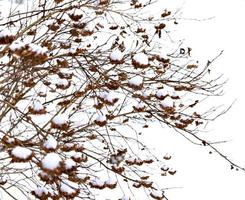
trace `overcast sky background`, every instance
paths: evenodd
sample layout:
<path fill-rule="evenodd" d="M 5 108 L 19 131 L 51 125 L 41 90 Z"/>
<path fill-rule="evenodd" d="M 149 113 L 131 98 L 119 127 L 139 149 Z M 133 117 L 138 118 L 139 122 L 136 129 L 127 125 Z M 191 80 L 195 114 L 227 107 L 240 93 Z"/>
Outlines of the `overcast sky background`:
<path fill-rule="evenodd" d="M 208 126 L 209 131 L 205 137 L 215 140 L 228 140 L 229 142 L 218 146 L 227 156 L 240 165 L 245 166 L 245 139 L 244 124 L 245 102 L 244 79 L 245 67 L 244 63 L 245 51 L 245 0 L 164 0 L 161 2 L 173 8 L 182 7 L 182 14 L 183 18 L 192 18 L 201 19 L 213 17 L 213 19 L 205 21 L 185 20 L 179 21 L 178 29 L 180 37 L 185 38 L 185 43 L 193 48 L 192 55 L 202 61 L 214 58 L 221 50 L 225 50 L 223 54 L 214 64 L 213 73 L 224 74 L 225 78 L 229 79 L 224 88 L 225 92 L 225 96 L 208 101 L 202 106 L 210 106 L 224 104 L 228 106 L 236 99 L 235 103 L 229 112 Z M 151 145 L 153 141 L 156 148 L 164 152 L 168 151 L 173 155 L 172 164 L 178 171 L 175 177 L 167 180 L 171 186 L 184 187 L 179 189 L 172 189 L 168 191 L 169 199 L 180 200 L 245 200 L 245 172 L 241 172 L 231 171 L 227 162 L 215 154 L 209 155 L 209 149 L 193 145 L 180 136 L 165 130 L 156 129 L 152 134 L 163 134 L 167 137 L 155 137 L 149 136 L 148 140 Z"/>

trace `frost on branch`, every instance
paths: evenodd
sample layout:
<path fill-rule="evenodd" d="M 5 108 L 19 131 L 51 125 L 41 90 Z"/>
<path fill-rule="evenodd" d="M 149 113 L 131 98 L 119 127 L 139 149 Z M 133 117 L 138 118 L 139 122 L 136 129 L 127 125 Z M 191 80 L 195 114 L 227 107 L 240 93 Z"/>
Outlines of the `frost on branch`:
<path fill-rule="evenodd" d="M 134 199 L 167 199 L 167 192 L 163 194 L 164 188 L 168 187 L 165 176 L 176 175 L 177 169 L 170 167 L 172 157 L 167 154 L 161 158 L 157 158 L 142 141 L 141 134 L 148 134 L 142 131 L 158 122 L 165 128 L 172 128 L 195 143 L 211 145 L 198 137 L 198 133 L 208 122 L 216 117 L 213 109 L 205 112 L 198 109 L 205 98 L 220 95 L 222 90 L 222 82 L 208 72 L 213 62 L 201 65 L 191 57 L 191 48 L 170 40 L 171 28 L 176 25 L 175 16 L 159 1 L 160 12 L 151 13 L 151 0 L 127 0 L 123 1 L 93 0 L 41 0 L 32 1 L 32 5 L 14 9 L 0 21 L 0 58 L 1 64 L 0 75 L 0 168 L 1 172 L 0 191 L 12 200 L 10 186 L 21 190 L 21 196 L 14 196 L 15 199 L 29 199 L 31 195 L 38 199 L 102 199 L 102 198 L 127 200 Z M 160 139 L 165 136 L 161 132 L 153 134 Z M 6 182 L 4 176 L 8 177 Z"/>

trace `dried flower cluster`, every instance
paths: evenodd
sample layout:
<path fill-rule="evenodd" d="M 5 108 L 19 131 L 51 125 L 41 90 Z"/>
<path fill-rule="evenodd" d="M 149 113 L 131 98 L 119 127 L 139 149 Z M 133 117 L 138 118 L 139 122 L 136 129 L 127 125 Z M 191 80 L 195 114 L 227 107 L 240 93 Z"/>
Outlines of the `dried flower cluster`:
<path fill-rule="evenodd" d="M 209 112 L 199 114 L 197 106 L 204 97 L 215 95 L 220 95 L 219 79 L 211 80 L 207 77 L 211 63 L 200 67 L 191 57 L 191 49 L 182 47 L 173 50 L 165 48 L 160 41 L 167 41 L 168 35 L 167 28 L 176 25 L 175 17 L 163 5 L 162 12 L 150 17 L 144 14 L 152 3 L 147 0 L 110 0 L 39 0 L 32 4 L 35 9 L 11 13 L 9 17 L 0 21 L 0 59 L 1 63 L 0 76 L 0 158 L 0 190 L 13 199 L 29 199 L 29 195 L 41 200 L 54 199 L 73 199 L 78 196 L 82 199 L 97 199 L 98 189 L 100 194 L 109 189 L 117 191 L 118 196 L 114 195 L 113 199 L 129 200 L 134 198 L 134 191 L 144 189 L 143 199 L 167 199 L 158 181 L 152 177 L 153 172 L 163 179 L 167 175 L 174 175 L 176 171 L 168 166 L 169 154 L 160 160 L 154 157 L 139 139 L 140 127 L 147 128 L 149 124 L 157 121 L 182 133 L 194 136 L 202 125 L 208 121 Z M 14 186 L 18 192 L 16 194 L 10 192 Z"/>

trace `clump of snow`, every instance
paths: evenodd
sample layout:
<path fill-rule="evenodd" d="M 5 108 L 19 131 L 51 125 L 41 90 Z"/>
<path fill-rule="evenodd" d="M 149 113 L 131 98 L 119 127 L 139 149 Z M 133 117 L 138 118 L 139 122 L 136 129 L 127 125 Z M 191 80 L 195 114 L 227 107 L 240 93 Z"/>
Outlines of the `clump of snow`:
<path fill-rule="evenodd" d="M 106 120 L 106 116 L 102 115 L 103 114 L 100 114 L 96 117 L 96 121 L 101 122 L 107 121 Z"/>
<path fill-rule="evenodd" d="M 168 172 L 169 174 L 174 175 L 177 171 L 172 168 L 170 168 Z"/>
<path fill-rule="evenodd" d="M 59 86 L 67 87 L 69 85 L 69 81 L 66 79 L 60 79 L 57 83 L 58 87 Z"/>
<path fill-rule="evenodd" d="M 0 180 L 0 185 L 5 185 L 3 184 L 7 183 L 7 178 L 6 177 L 2 177 L 1 175 Z"/>
<path fill-rule="evenodd" d="M 172 98 L 176 98 L 179 97 L 177 93 L 175 92 L 174 91 L 171 95 Z"/>
<path fill-rule="evenodd" d="M 46 47 L 42 47 L 36 44 L 32 43 L 28 44 L 28 45 L 31 51 L 36 53 L 37 54 L 46 54 L 48 50 Z"/>
<path fill-rule="evenodd" d="M 146 106 L 145 107 L 144 103 L 140 102 L 134 106 L 133 107 L 135 111 L 141 112 L 145 110 Z"/>
<path fill-rule="evenodd" d="M 14 148 L 13 148 L 11 152 L 11 156 L 12 155 L 17 158 L 21 159 L 25 160 L 23 159 L 27 159 L 32 155 L 32 151 L 31 150 L 24 147 L 18 146 Z"/>
<path fill-rule="evenodd" d="M 105 121 L 107 120 L 106 116 L 105 116 L 101 114 L 99 114 L 96 118 L 94 122 L 96 122 L 94 123 L 100 126 L 105 126 L 107 122 Z"/>
<path fill-rule="evenodd" d="M 95 186 L 102 187 L 105 185 L 105 181 L 102 180 L 98 178 L 97 178 L 93 180 L 92 179 L 91 184 Z"/>
<path fill-rule="evenodd" d="M 26 43 L 19 41 L 14 41 L 9 47 L 11 51 L 13 51 L 21 49 L 25 47 Z"/>
<path fill-rule="evenodd" d="M 148 89 L 149 90 L 145 90 L 142 95 L 143 95 L 144 98 L 147 98 L 151 96 L 152 95 L 152 91 Z"/>
<path fill-rule="evenodd" d="M 105 92 L 101 93 L 99 97 L 105 101 L 110 103 L 111 104 L 115 103 L 118 99 L 117 97 L 118 95 L 116 93 L 112 92 Z"/>
<path fill-rule="evenodd" d="M 76 158 L 80 158 L 82 155 L 82 153 L 80 152 L 72 151 L 69 153 L 73 156 L 72 157 Z"/>
<path fill-rule="evenodd" d="M 2 29 L 4 30 L 0 30 L 0 38 L 2 38 L 8 36 L 12 36 L 12 33 L 7 29 Z"/>
<path fill-rule="evenodd" d="M 162 102 L 161 100 L 161 105 L 164 107 L 168 107 L 166 108 L 170 107 L 174 107 L 174 103 L 173 99 L 170 98 L 172 97 L 167 96 Z"/>
<path fill-rule="evenodd" d="M 9 144 L 13 144 L 15 141 L 15 139 L 13 138 L 7 138 L 7 141 L 5 141 Z"/>
<path fill-rule="evenodd" d="M 116 187 L 117 183 L 118 182 L 114 179 L 110 178 L 106 181 L 105 182 L 105 187 L 107 187 L 111 189 L 114 189 Z"/>
<path fill-rule="evenodd" d="M 78 189 L 79 189 L 78 184 L 75 183 L 71 181 L 67 180 L 63 180 L 60 185 L 60 191 L 69 195 L 71 195 L 75 193 L 77 193 Z"/>
<path fill-rule="evenodd" d="M 117 95 L 115 93 L 111 92 L 110 92 L 105 96 L 107 97 L 105 97 L 107 101 L 112 102 L 116 99 L 117 99 Z"/>
<path fill-rule="evenodd" d="M 34 101 L 32 106 L 29 106 L 29 112 L 32 114 L 46 114 L 46 112 L 45 107 L 38 101 Z"/>
<path fill-rule="evenodd" d="M 142 77 L 138 75 L 132 78 L 128 81 L 129 84 L 135 86 L 139 86 L 143 84 L 143 77 Z"/>
<path fill-rule="evenodd" d="M 74 153 L 71 158 L 76 162 L 87 162 L 88 159 L 86 155 L 80 152 L 74 152 Z"/>
<path fill-rule="evenodd" d="M 164 157 L 165 160 L 167 160 L 171 159 L 171 155 L 168 153 L 166 153 Z"/>
<path fill-rule="evenodd" d="M 49 194 L 48 190 L 44 187 L 38 187 L 32 192 L 36 193 L 34 194 L 39 197 L 46 196 Z"/>
<path fill-rule="evenodd" d="M 154 69 L 150 69 L 145 72 L 145 76 L 148 76 L 146 77 L 152 79 L 153 77 L 153 80 L 156 76 L 156 73 Z"/>
<path fill-rule="evenodd" d="M 41 162 L 42 164 L 42 166 L 44 169 L 51 170 L 51 171 L 55 170 L 60 167 L 62 159 L 61 158 L 58 154 L 54 153 L 48 153 L 43 159 Z"/>
<path fill-rule="evenodd" d="M 164 164 L 161 168 L 161 170 L 166 171 L 170 170 L 169 169 L 169 167 L 165 165 Z"/>
<path fill-rule="evenodd" d="M 112 51 L 110 55 L 110 59 L 113 61 L 122 61 L 124 56 L 124 55 L 120 50 L 116 49 L 117 50 Z"/>
<path fill-rule="evenodd" d="M 134 61 L 141 65 L 148 65 L 149 64 L 149 60 L 147 55 L 143 53 L 137 53 L 139 54 L 135 54 L 133 58 Z"/>
<path fill-rule="evenodd" d="M 167 54 L 163 51 L 159 54 L 159 58 L 164 59 L 168 58 L 167 57 Z"/>
<path fill-rule="evenodd" d="M 44 107 L 39 101 L 35 101 L 33 104 L 33 110 L 36 111 L 40 111 L 44 109 Z"/>
<path fill-rule="evenodd" d="M 76 166 L 76 162 L 71 159 L 67 159 L 66 161 L 65 159 L 65 169 L 68 170 L 69 170 Z"/>
<path fill-rule="evenodd" d="M 141 109 L 145 107 L 144 103 L 140 102 L 134 106 L 138 109 Z"/>
<path fill-rule="evenodd" d="M 167 91 L 164 89 L 159 89 L 156 93 L 156 97 L 160 99 L 163 98 L 168 95 Z"/>
<path fill-rule="evenodd" d="M 68 116 L 65 114 L 59 114 L 55 116 L 52 120 L 53 123 L 57 125 L 61 126 L 67 123 L 68 121 Z"/>
<path fill-rule="evenodd" d="M 113 185 L 117 183 L 117 180 L 113 179 L 114 178 L 109 178 L 109 179 L 105 181 L 105 184 L 109 185 Z"/>
<path fill-rule="evenodd" d="M 51 25 L 56 23 L 56 20 L 52 19 L 47 20 L 45 21 L 46 25 Z"/>
<path fill-rule="evenodd" d="M 71 47 L 68 52 L 68 53 L 73 54 L 75 54 L 77 51 L 78 47 Z"/>
<path fill-rule="evenodd" d="M 72 149 L 72 148 L 76 146 L 76 144 L 72 143 L 65 143 L 64 146 L 64 148 L 68 150 L 68 151 Z"/>
<path fill-rule="evenodd" d="M 164 197 L 163 192 L 158 190 L 155 190 L 151 192 L 150 195 L 151 197 L 155 199 L 162 200 Z"/>
<path fill-rule="evenodd" d="M 53 136 L 50 136 L 47 141 L 45 141 L 44 145 L 43 143 L 44 148 L 49 149 L 54 149 L 52 150 L 56 149 L 58 144 L 56 140 Z"/>

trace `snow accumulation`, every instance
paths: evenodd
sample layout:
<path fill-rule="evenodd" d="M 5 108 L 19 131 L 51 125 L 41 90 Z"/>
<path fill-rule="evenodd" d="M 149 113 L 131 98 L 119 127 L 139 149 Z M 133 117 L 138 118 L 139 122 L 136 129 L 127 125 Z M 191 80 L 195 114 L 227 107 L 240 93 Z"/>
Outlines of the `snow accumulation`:
<path fill-rule="evenodd" d="M 36 44 L 32 43 L 28 44 L 28 46 L 29 46 L 31 51 L 35 52 L 37 54 L 46 54 L 48 50 L 46 47 L 42 47 Z"/>
<path fill-rule="evenodd" d="M 105 183 L 106 182 L 98 178 L 95 179 L 90 182 L 94 185 L 99 186 L 101 187 L 104 186 Z"/>
<path fill-rule="evenodd" d="M 115 103 L 114 102 L 117 98 L 118 95 L 116 93 L 112 92 L 104 92 L 100 94 L 100 97 L 107 101 L 111 103 Z"/>
<path fill-rule="evenodd" d="M 171 96 L 174 98 L 175 98 L 179 97 L 177 93 L 175 92 L 173 92 Z"/>
<path fill-rule="evenodd" d="M 77 144 L 71 143 L 65 143 L 64 146 L 68 148 L 71 148 L 75 146 Z"/>
<path fill-rule="evenodd" d="M 6 142 L 9 144 L 11 144 L 15 142 L 15 139 L 13 138 L 8 138 Z"/>
<path fill-rule="evenodd" d="M 4 30 L 0 30 L 0 38 L 2 38 L 8 36 L 12 36 L 12 33 L 7 29 L 2 29 Z"/>
<path fill-rule="evenodd" d="M 23 48 L 26 44 L 26 43 L 19 41 L 15 41 L 9 46 L 11 47 L 9 47 L 11 51 L 13 51 Z"/>
<path fill-rule="evenodd" d="M 66 79 L 59 79 L 59 81 L 57 83 L 58 86 L 62 86 L 67 87 L 69 85 L 69 81 Z"/>
<path fill-rule="evenodd" d="M 39 101 L 35 101 L 33 104 L 33 110 L 36 111 L 40 111 L 44 109 L 44 107 Z"/>
<path fill-rule="evenodd" d="M 74 54 L 76 53 L 77 49 L 76 47 L 72 47 L 69 49 L 69 53 Z"/>
<path fill-rule="evenodd" d="M 164 157 L 165 160 L 167 160 L 171 159 L 171 155 L 168 153 L 166 153 Z"/>
<path fill-rule="evenodd" d="M 80 9 L 77 9 L 73 10 L 71 11 L 73 12 L 69 11 L 68 14 L 78 15 L 82 15 L 85 13 Z"/>
<path fill-rule="evenodd" d="M 129 80 L 129 83 L 130 85 L 139 86 L 142 84 L 143 84 L 143 77 L 139 76 L 136 76 L 132 78 Z"/>
<path fill-rule="evenodd" d="M 154 199 L 154 197 L 159 199 L 163 199 L 163 195 L 162 191 L 156 190 L 155 190 L 151 192 L 151 195 Z"/>
<path fill-rule="evenodd" d="M 117 49 L 117 50 L 112 51 L 112 53 L 110 55 L 110 59 L 113 61 L 119 61 L 123 60 L 124 55 L 121 51 Z"/>
<path fill-rule="evenodd" d="M 168 92 L 164 89 L 159 89 L 156 93 L 156 97 L 158 98 L 162 98 L 168 95 Z"/>
<path fill-rule="evenodd" d="M 36 53 L 36 54 L 43 55 L 47 53 L 48 51 L 49 50 L 45 47 L 42 47 L 38 45 L 33 43 L 29 43 L 20 41 L 15 41 L 9 46 L 11 47 L 9 47 L 11 51 L 14 51 L 19 50 L 25 47 L 29 49 L 27 50 L 29 50 Z"/>
<path fill-rule="evenodd" d="M 101 122 L 107 121 L 106 120 L 106 116 L 102 115 L 103 114 L 100 114 L 96 117 L 96 121 Z"/>
<path fill-rule="evenodd" d="M 169 169 L 169 167 L 165 165 L 164 164 L 161 168 L 161 170 L 166 171 L 170 170 Z"/>
<path fill-rule="evenodd" d="M 48 195 L 48 190 L 44 187 L 37 187 L 34 191 L 34 192 L 38 197 L 42 197 L 44 195 Z"/>
<path fill-rule="evenodd" d="M 159 55 L 159 58 L 162 59 L 166 59 L 167 58 L 167 54 L 165 52 L 161 52 Z"/>
<path fill-rule="evenodd" d="M 113 179 L 114 178 L 109 178 L 109 179 L 105 181 L 105 184 L 109 185 L 113 185 L 117 183 L 117 180 Z"/>
<path fill-rule="evenodd" d="M 54 153 L 49 153 L 43 158 L 42 163 L 42 167 L 49 170 L 54 170 L 60 167 L 60 163 L 62 160 L 60 156 L 58 154 Z"/>
<path fill-rule="evenodd" d="M 145 90 L 142 95 L 144 96 L 142 97 L 148 98 L 150 95 L 151 97 L 152 91 L 148 89 L 149 90 Z"/>
<path fill-rule="evenodd" d="M 174 103 L 173 99 L 170 99 L 172 98 L 168 96 L 163 100 L 161 101 L 161 105 L 164 107 L 174 107 Z"/>
<path fill-rule="evenodd" d="M 70 195 L 76 193 L 78 189 L 79 189 L 78 184 L 75 183 L 71 181 L 67 180 L 63 180 L 60 185 L 60 191 L 66 193 Z"/>
<path fill-rule="evenodd" d="M 53 123 L 57 125 L 61 126 L 67 123 L 68 121 L 68 116 L 65 114 L 59 114 L 55 116 L 52 120 Z"/>
<path fill-rule="evenodd" d="M 71 159 L 67 159 L 66 161 L 65 159 L 65 169 L 68 170 L 69 170 L 76 166 L 76 162 Z"/>
<path fill-rule="evenodd" d="M 18 146 L 12 149 L 11 154 L 17 158 L 24 159 L 26 159 L 32 155 L 32 151 L 31 150 L 24 147 Z"/>
<path fill-rule="evenodd" d="M 43 146 L 47 149 L 56 149 L 58 144 L 56 140 L 53 136 L 50 136 L 47 141 L 46 140 Z"/>
<path fill-rule="evenodd" d="M 135 54 L 133 58 L 134 61 L 141 65 L 148 65 L 149 64 L 149 60 L 147 55 L 143 53 L 137 53 L 139 54 Z"/>
<path fill-rule="evenodd" d="M 135 107 L 135 108 L 139 109 L 143 109 L 145 107 L 144 103 L 140 102 L 136 104 Z"/>

